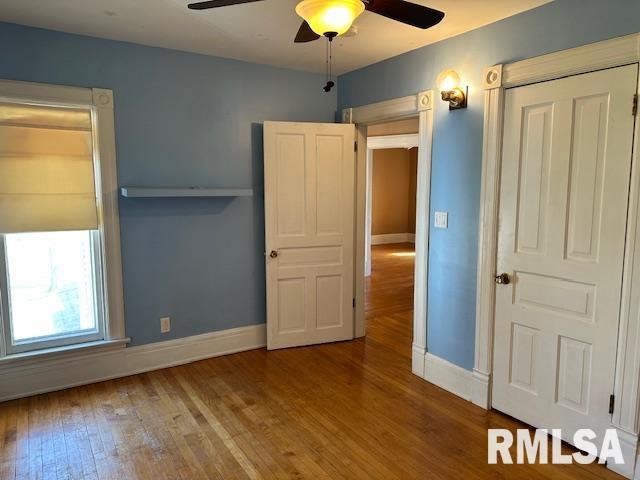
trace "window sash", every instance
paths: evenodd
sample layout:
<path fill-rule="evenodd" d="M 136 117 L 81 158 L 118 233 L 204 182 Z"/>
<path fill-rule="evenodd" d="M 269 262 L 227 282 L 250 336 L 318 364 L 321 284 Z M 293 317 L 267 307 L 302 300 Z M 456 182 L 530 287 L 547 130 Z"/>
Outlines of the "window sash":
<path fill-rule="evenodd" d="M 95 295 L 95 300 L 96 329 L 89 332 L 81 332 L 41 337 L 14 342 L 13 337 L 11 317 L 11 311 L 9 299 L 8 270 L 5 236 L 0 234 L 0 313 L 4 342 L 4 351 L 6 355 L 22 353 L 31 351 L 79 344 L 94 341 L 103 340 L 105 336 L 106 311 L 105 302 L 105 289 L 102 265 L 103 252 L 100 231 L 91 231 L 91 253 L 93 265 L 93 284 Z"/>

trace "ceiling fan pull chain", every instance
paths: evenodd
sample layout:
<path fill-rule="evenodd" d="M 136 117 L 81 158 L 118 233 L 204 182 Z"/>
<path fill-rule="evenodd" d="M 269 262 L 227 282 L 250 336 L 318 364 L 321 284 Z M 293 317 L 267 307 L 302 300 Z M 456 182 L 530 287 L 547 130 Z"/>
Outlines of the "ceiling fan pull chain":
<path fill-rule="evenodd" d="M 332 38 L 330 37 L 328 42 L 329 44 L 329 51 L 328 70 L 328 81 L 331 81 L 332 69 Z"/>
<path fill-rule="evenodd" d="M 327 84 L 322 89 L 327 93 L 331 91 L 335 84 L 331 79 L 332 67 L 331 65 L 332 61 L 332 44 L 333 36 L 327 36 L 326 61 Z"/>
<path fill-rule="evenodd" d="M 329 50 L 329 44 L 328 39 L 326 45 L 325 50 L 326 64 L 325 68 L 326 78 L 327 81 L 330 80 L 329 75 Z"/>

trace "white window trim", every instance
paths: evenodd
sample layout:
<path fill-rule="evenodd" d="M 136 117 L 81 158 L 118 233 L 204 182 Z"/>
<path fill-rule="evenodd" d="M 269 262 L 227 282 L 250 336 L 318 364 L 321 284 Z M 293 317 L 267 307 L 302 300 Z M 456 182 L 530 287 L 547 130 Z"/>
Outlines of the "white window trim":
<path fill-rule="evenodd" d="M 475 358 L 472 381 L 472 402 L 486 409 L 491 408 L 491 389 L 493 362 L 494 309 L 496 264 L 504 97 L 505 89 L 624 65 L 640 63 L 640 33 L 638 33 L 503 65 L 497 65 L 485 68 L 483 75 L 484 101 L 484 127 L 477 279 Z M 617 430 L 625 459 L 637 459 L 621 465 L 610 463 L 607 467 L 628 478 L 640 475 L 640 456 L 636 457 L 639 445 L 640 411 L 640 306 L 632 301 L 640 286 L 640 271 L 636 268 L 640 260 L 640 191 L 640 122 L 636 121 L 632 166 L 630 200 L 628 213 L 622 301 L 614 388 L 615 408 L 611 418 L 611 427 Z M 631 116 L 632 101 L 630 97 L 628 110 Z"/>
<path fill-rule="evenodd" d="M 97 342 L 88 342 L 86 349 L 95 349 L 96 344 L 116 344 L 120 346 L 128 341 L 125 335 L 125 327 L 118 199 L 113 98 L 113 91 L 104 89 L 73 87 L 6 80 L 0 80 L 0 101 L 6 101 L 91 108 L 92 112 L 95 168 L 100 180 L 96 185 L 99 231 L 103 251 L 101 255 L 105 314 L 104 327 L 104 340 Z M 0 362 L 17 360 L 19 355 L 25 358 L 24 354 L 7 355 L 4 340 L 0 344 Z M 54 348 L 29 352 L 29 358 L 40 354 L 44 357 L 50 357 L 61 348 Z M 7 332 L 3 332 L 0 321 L 0 334 L 3 338 Z M 75 348 L 82 349 L 84 345 L 78 344 Z"/>

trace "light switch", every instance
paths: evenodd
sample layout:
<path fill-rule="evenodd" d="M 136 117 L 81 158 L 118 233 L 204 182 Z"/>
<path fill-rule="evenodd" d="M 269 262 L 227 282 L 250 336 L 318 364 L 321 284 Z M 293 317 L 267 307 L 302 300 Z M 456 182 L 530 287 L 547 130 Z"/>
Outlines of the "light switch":
<path fill-rule="evenodd" d="M 440 228 L 447 229 L 448 227 L 448 212 L 444 212 L 436 211 L 434 217 L 434 227 L 436 228 Z"/>

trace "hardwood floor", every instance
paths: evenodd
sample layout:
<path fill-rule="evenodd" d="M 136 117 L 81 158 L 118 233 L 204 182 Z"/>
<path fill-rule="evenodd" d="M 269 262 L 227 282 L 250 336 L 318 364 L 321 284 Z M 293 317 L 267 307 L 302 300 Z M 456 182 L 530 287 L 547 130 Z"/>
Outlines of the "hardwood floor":
<path fill-rule="evenodd" d="M 407 250 L 407 246 L 376 247 L 367 305 L 370 319 L 367 338 L 356 341 L 277 351 L 256 350 L 135 376 L 0 404 L 0 479 L 10 479 L 344 479 L 579 479 L 620 478 L 599 465 L 532 466 L 486 465 L 487 427 L 518 429 L 522 424 L 496 412 L 487 412 L 410 374 L 412 256 L 393 256 Z"/>
<path fill-rule="evenodd" d="M 411 370 L 411 361 L 410 356 L 413 332 L 413 290 L 414 268 L 414 244 L 398 244 L 377 245 L 372 247 L 372 275 L 366 279 L 365 290 L 365 313 L 367 321 L 367 342 L 380 342 L 379 347 L 392 350 L 409 362 L 407 367 Z"/>
<path fill-rule="evenodd" d="M 397 244 L 377 245 L 372 247 L 372 275 L 366 279 L 365 302 L 366 316 L 370 324 L 376 317 L 408 312 L 412 312 L 413 308 L 414 253 L 414 245 L 407 243 Z M 409 330 L 413 326 L 408 325 Z"/>

